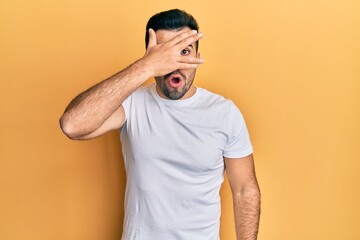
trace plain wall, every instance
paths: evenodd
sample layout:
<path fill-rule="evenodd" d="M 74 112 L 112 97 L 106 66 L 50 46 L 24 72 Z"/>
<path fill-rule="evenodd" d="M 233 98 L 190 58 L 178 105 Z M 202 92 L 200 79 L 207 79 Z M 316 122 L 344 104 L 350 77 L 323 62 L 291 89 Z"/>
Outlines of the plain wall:
<path fill-rule="evenodd" d="M 125 178 L 118 133 L 114 132 L 97 139 L 79 142 L 68 140 L 59 128 L 58 120 L 69 101 L 82 91 L 125 67 L 143 55 L 145 27 L 148 18 L 157 12 L 173 8 L 185 9 L 196 17 L 204 36 L 200 44 L 200 53 L 206 62 L 198 69 L 195 84 L 230 98 L 238 105 L 246 119 L 255 151 L 256 170 L 262 193 L 262 211 L 259 240 L 341 240 L 360 240 L 360 48 L 360 2 L 356 0 L 304 1 L 300 0 L 286 1 L 211 1 L 207 0 L 185 1 L 91 1 L 0 0 L 0 240 L 36 240 L 40 239 L 65 240 L 117 240 L 121 237 Z M 221 191 L 222 201 L 221 240 L 235 240 L 231 193 L 226 180 Z"/>

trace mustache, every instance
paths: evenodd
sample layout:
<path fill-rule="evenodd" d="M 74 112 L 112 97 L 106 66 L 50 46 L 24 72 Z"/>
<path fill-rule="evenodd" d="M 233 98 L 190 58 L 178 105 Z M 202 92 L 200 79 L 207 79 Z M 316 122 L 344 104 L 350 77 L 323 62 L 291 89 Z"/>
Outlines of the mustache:
<path fill-rule="evenodd" d="M 165 79 L 169 78 L 170 76 L 174 74 L 179 74 L 183 79 L 187 79 L 185 78 L 187 77 L 178 70 L 176 70 L 170 73 L 165 75 L 164 78 Z"/>

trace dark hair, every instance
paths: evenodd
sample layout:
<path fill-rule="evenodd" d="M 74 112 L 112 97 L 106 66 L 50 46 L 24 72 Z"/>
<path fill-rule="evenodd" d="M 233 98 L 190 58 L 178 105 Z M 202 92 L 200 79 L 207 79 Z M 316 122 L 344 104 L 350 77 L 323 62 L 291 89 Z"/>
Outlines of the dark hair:
<path fill-rule="evenodd" d="M 150 18 L 146 26 L 146 28 L 145 43 L 147 48 L 149 40 L 149 35 L 148 31 L 151 27 L 155 32 L 158 30 L 174 30 L 181 29 L 185 27 L 188 27 L 193 30 L 197 30 L 197 32 L 199 28 L 197 23 L 193 16 L 189 14 L 182 10 L 176 9 L 166 11 L 162 12 L 156 14 Z M 196 50 L 198 50 L 198 46 L 199 44 L 197 40 L 196 45 Z"/>

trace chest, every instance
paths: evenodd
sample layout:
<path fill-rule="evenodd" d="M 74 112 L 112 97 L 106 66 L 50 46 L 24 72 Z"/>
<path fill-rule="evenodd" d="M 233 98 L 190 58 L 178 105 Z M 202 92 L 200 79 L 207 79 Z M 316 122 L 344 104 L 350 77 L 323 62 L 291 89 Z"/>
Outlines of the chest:
<path fill-rule="evenodd" d="M 201 109 L 192 108 L 188 109 L 168 108 L 153 106 L 155 107 L 137 109 L 131 113 L 126 124 L 126 137 L 131 147 L 131 154 L 136 164 L 158 164 L 167 165 L 182 169 L 190 174 L 195 174 L 204 173 L 223 167 L 223 153 L 228 137 L 222 120 L 222 116 L 212 111 L 208 111 Z"/>

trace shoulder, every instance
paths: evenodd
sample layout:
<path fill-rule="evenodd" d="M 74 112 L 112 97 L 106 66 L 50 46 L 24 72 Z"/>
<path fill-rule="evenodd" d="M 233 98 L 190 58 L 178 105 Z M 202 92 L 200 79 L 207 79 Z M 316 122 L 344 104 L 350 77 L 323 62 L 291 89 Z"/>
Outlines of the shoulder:
<path fill-rule="evenodd" d="M 122 102 L 122 106 L 124 107 L 125 112 L 130 112 L 130 110 L 135 108 L 135 107 L 139 105 L 139 106 L 143 105 L 142 103 L 151 95 L 149 86 L 140 86 L 135 90 Z"/>
<path fill-rule="evenodd" d="M 131 93 L 128 97 L 129 100 L 138 100 L 142 99 L 147 96 L 151 95 L 151 84 L 148 85 L 139 87 Z"/>
<path fill-rule="evenodd" d="M 216 118 L 221 119 L 222 123 L 228 128 L 232 129 L 241 126 L 245 125 L 244 117 L 241 111 L 237 105 L 230 99 L 226 98 L 221 95 L 202 88 L 198 89 L 201 91 L 203 108 L 215 114 Z"/>
<path fill-rule="evenodd" d="M 201 94 L 202 104 L 207 105 L 207 106 L 212 108 L 215 107 L 224 111 L 229 112 L 227 111 L 234 112 L 238 112 L 239 110 L 235 103 L 230 99 L 226 98 L 223 96 L 219 94 L 215 93 L 203 88 L 198 88 Z"/>

